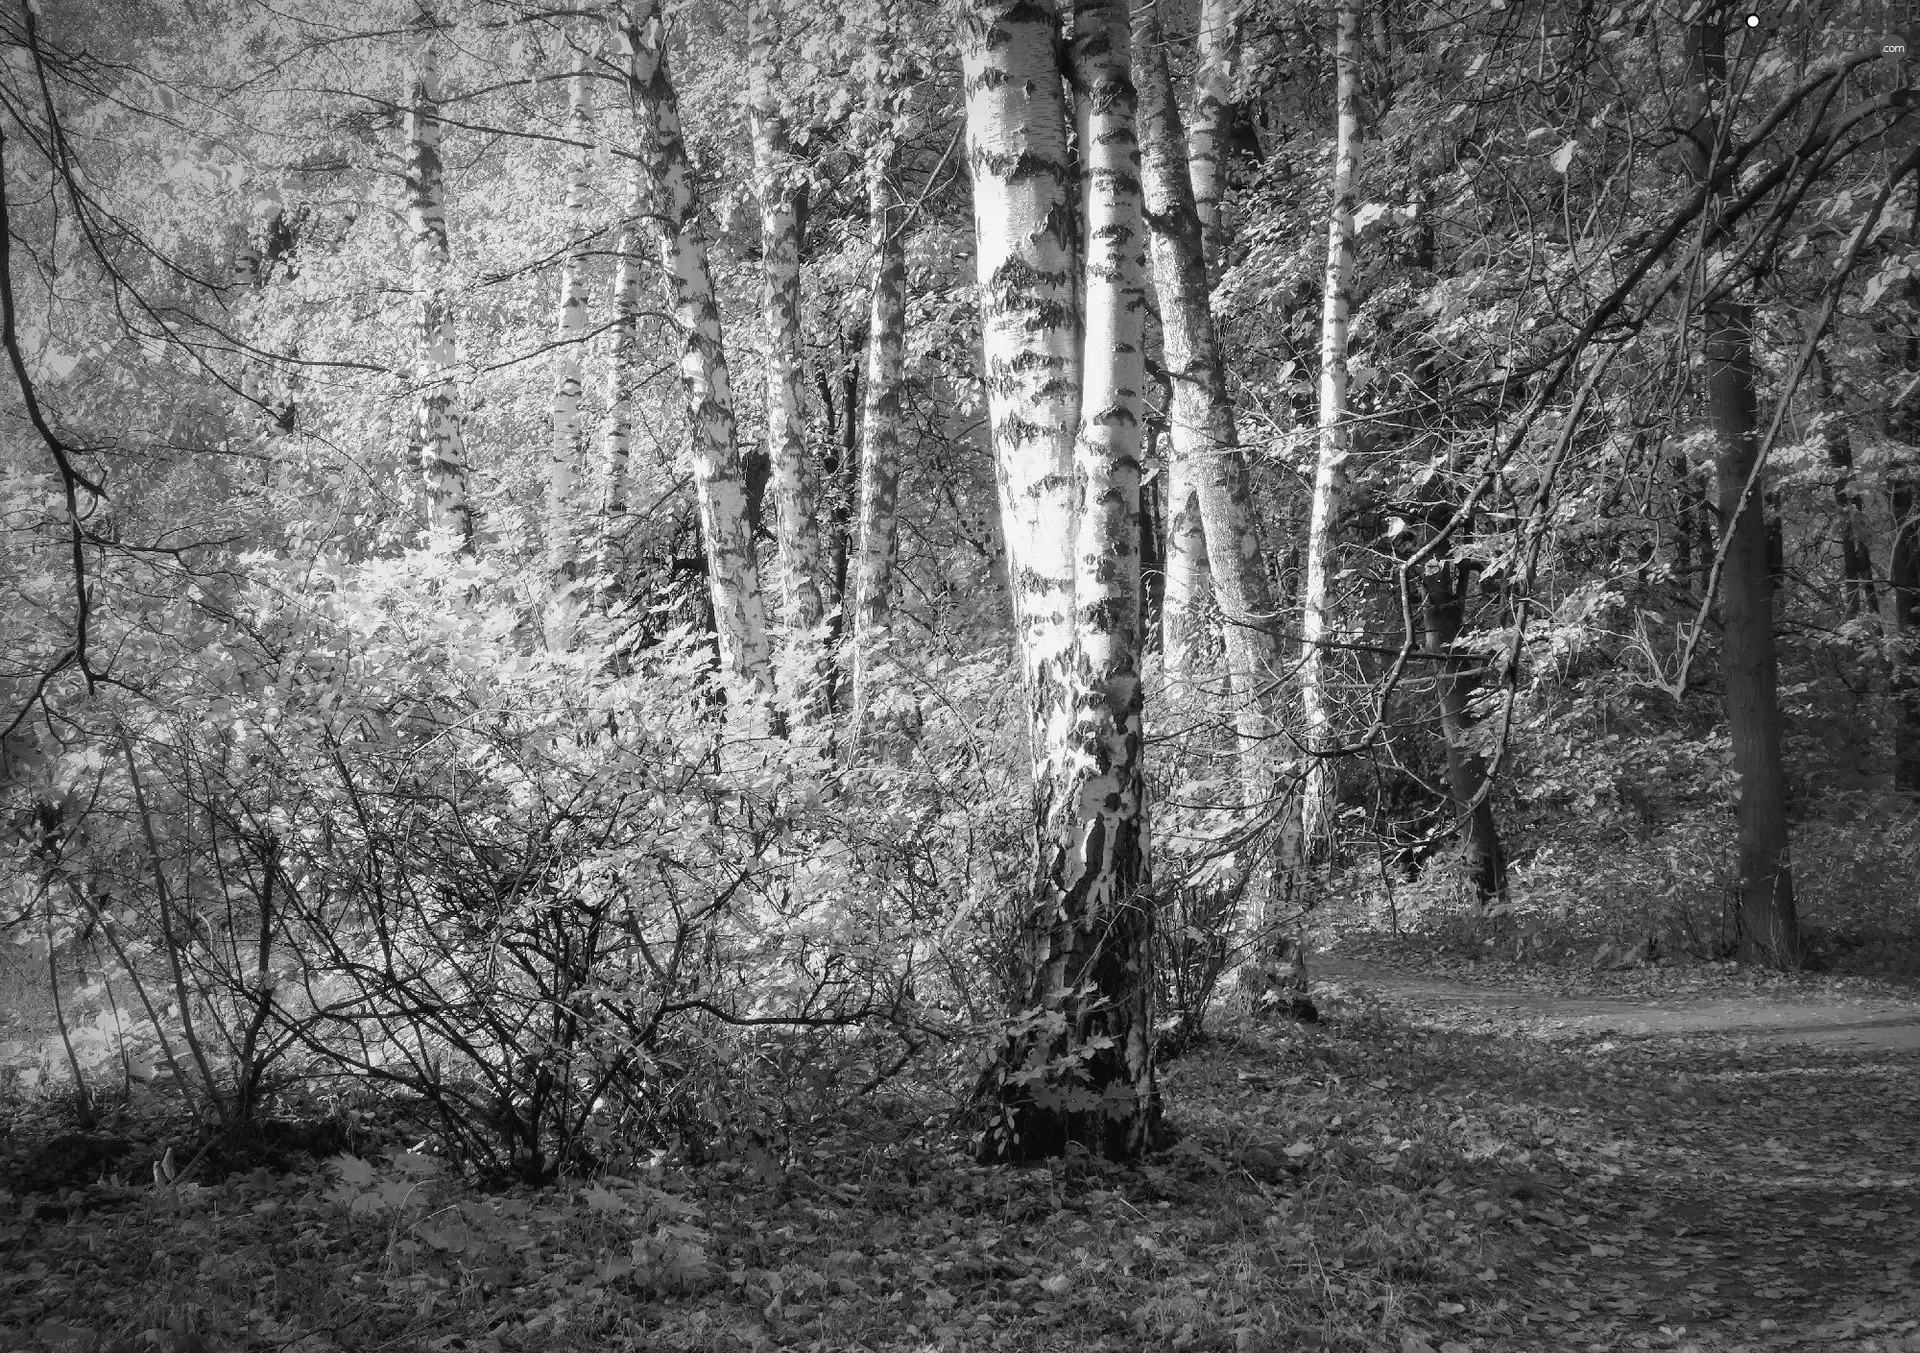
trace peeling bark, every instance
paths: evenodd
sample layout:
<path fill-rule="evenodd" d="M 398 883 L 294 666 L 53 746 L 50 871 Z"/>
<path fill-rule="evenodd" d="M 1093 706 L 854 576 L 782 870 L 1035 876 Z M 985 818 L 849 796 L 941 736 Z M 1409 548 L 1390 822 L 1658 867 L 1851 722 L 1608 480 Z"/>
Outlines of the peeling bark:
<path fill-rule="evenodd" d="M 967 0 L 961 30 L 993 435 L 1034 731 L 1037 873 L 1024 922 L 1028 1002 L 981 1075 L 977 1098 L 991 1119 L 982 1139 L 983 1156 L 1020 1159 L 1059 1154 L 1075 1143 L 1111 1158 L 1134 1158 L 1154 1143 L 1160 1118 L 1151 1033 L 1151 913 L 1138 896 L 1144 865 L 1139 768 L 1138 527 L 1142 296 L 1137 173 L 1124 6 L 1105 0 L 1076 7 L 1075 46 L 1085 97 L 1086 218 L 1094 224 L 1087 253 L 1088 350 L 1100 356 L 1082 408 L 1072 259 L 1065 103 L 1054 55 L 1056 16 L 1044 5 Z"/>

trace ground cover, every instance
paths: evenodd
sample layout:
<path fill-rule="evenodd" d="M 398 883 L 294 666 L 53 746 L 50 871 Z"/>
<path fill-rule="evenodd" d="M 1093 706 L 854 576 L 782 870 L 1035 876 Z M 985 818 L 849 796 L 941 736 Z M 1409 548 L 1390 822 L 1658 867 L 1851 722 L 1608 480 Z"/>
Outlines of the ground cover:
<path fill-rule="evenodd" d="M 1179 1143 L 1138 1169 L 1074 1162 L 1020 1171 L 972 1166 L 929 1099 L 849 1116 L 691 1168 L 670 1158 L 631 1177 L 484 1193 L 452 1177 L 431 1154 L 357 1144 L 360 1154 L 166 1185 L 151 1175 L 161 1142 L 142 1141 L 105 1182 L 0 1198 L 0 1337 L 9 1347 L 86 1350 L 652 1349 L 1266 1349 L 1419 1350 L 1835 1348 L 1870 1353 L 1920 1352 L 1920 1055 L 1906 1050 L 1784 1038 L 1762 1027 L 1635 1034 L 1559 1025 L 1515 1008 L 1514 987 L 1479 986 L 1480 1001 L 1421 992 L 1410 966 L 1335 959 L 1315 975 L 1320 1025 L 1234 1023 L 1165 1070 Z M 1806 992 L 1747 994 L 1789 1014 Z"/>

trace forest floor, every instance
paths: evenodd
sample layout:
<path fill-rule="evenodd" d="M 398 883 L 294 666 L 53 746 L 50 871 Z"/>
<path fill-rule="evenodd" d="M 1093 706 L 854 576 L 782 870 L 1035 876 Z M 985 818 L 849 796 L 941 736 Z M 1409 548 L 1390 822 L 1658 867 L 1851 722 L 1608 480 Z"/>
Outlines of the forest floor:
<path fill-rule="evenodd" d="M 108 1180 L 53 1196 L 0 1194 L 0 1348 L 312 1353 L 461 1349 L 1171 1350 L 1356 1350 L 1428 1353 L 1638 1349 L 1920 1351 L 1920 1006 L 1910 985 L 1854 979 L 1764 977 L 1719 967 L 1585 971 L 1461 960 L 1355 940 L 1314 966 L 1321 1024 L 1235 1024 L 1164 1069 L 1178 1145 L 1138 1169 L 1084 1163 L 1020 1170 L 975 1167 L 938 1128 L 871 1116 L 822 1124 L 784 1160 L 765 1153 L 631 1180 L 482 1194 L 442 1175 L 431 1158 L 405 1154 L 175 1186 Z"/>

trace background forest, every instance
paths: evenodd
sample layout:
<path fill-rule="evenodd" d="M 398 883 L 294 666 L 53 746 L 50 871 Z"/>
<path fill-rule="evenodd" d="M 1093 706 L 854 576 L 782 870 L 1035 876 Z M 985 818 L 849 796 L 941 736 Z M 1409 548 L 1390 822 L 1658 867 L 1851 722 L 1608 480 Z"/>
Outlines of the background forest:
<path fill-rule="evenodd" d="M 1153 1052 L 1192 1041 L 1223 994 L 1269 1004 L 1298 980 L 1284 955 L 1345 927 L 1431 930 L 1508 952 L 1892 967 L 1913 962 L 1920 855 L 1920 175 L 1904 7 L 1891 0 L 1796 0 L 1746 9 L 1692 0 L 1093 3 L 595 4 L 10 0 L 0 15 L 0 290 L 9 373 L 0 402 L 0 717 L 14 1016 L 5 1074 L 79 1105 L 154 1097 L 228 1133 L 295 1098 L 388 1090 L 417 1109 L 448 1156 L 517 1178 L 768 1141 L 903 1078 L 937 1088 L 983 1158 L 1139 1154 L 1165 1138 Z"/>

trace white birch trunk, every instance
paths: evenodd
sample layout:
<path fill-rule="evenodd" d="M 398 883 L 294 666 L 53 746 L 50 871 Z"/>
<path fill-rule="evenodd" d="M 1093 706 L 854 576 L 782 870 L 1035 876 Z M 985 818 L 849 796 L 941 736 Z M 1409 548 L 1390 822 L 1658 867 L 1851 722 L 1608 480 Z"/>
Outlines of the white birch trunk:
<path fill-rule="evenodd" d="M 1218 283 L 1224 256 L 1225 232 L 1221 215 L 1233 111 L 1232 84 L 1240 18 L 1238 0 L 1201 0 L 1192 114 L 1188 126 L 1188 163 L 1197 214 L 1200 219 L 1209 284 Z"/>
<path fill-rule="evenodd" d="M 1193 464 L 1173 452 L 1170 445 L 1166 477 L 1166 557 L 1161 617 L 1163 670 L 1173 686 L 1183 686 L 1197 670 L 1206 670 L 1213 643 L 1213 585 Z"/>
<path fill-rule="evenodd" d="M 646 125 L 641 147 L 652 185 L 652 213 L 660 229 L 661 261 L 669 283 L 672 313 L 686 338 L 679 366 L 687 403 L 692 467 L 699 507 L 716 635 L 723 670 L 761 695 L 771 694 L 772 670 L 763 598 L 748 517 L 745 485 L 735 439 L 736 418 L 719 317 L 677 101 L 666 62 L 664 21 L 660 0 L 640 0 L 633 37 L 634 83 Z"/>
<path fill-rule="evenodd" d="M 1237 444 L 1237 431 L 1211 310 L 1200 225 L 1193 198 L 1182 131 L 1153 6 L 1144 5 L 1134 14 L 1147 223 L 1151 226 L 1153 277 L 1159 300 L 1166 365 L 1173 384 L 1170 436 L 1171 487 L 1176 494 L 1191 485 L 1187 501 L 1197 505 L 1205 537 L 1206 557 L 1221 615 L 1231 700 L 1239 740 L 1243 797 L 1248 805 L 1264 803 L 1273 792 L 1274 728 L 1270 714 L 1280 655 L 1271 630 L 1274 609 L 1248 465 Z M 1169 633 L 1177 632 L 1173 594 L 1175 547 L 1180 543 L 1182 502 L 1176 497 L 1169 509 L 1176 526 L 1169 542 Z"/>
<path fill-rule="evenodd" d="M 556 594 L 565 593 L 577 573 L 578 532 L 575 518 L 580 466 L 584 450 L 580 412 L 587 326 L 587 298 L 582 253 L 585 241 L 587 197 L 591 186 L 592 152 L 586 144 L 593 133 L 588 52 L 578 52 L 569 84 L 567 136 L 582 145 L 575 151 L 564 200 L 566 241 L 561 261 L 553 359 L 554 389 L 551 407 L 547 473 L 546 538 L 549 581 Z M 564 630 L 564 618 L 554 617 Z"/>
<path fill-rule="evenodd" d="M 413 452 L 422 473 L 427 502 L 430 546 L 464 552 L 474 548 L 474 522 L 469 496 L 468 471 L 454 371 L 457 360 L 455 314 L 449 291 L 450 262 L 441 156 L 437 56 L 430 27 L 415 39 L 404 123 L 412 284 L 416 323 L 416 404 Z"/>
<path fill-rule="evenodd" d="M 773 85 L 779 70 L 780 0 L 750 0 L 748 11 L 749 116 L 761 226 L 764 277 L 763 308 L 766 320 L 766 394 L 769 485 L 776 507 L 776 549 L 782 614 L 795 634 L 813 630 L 823 619 L 825 608 L 820 580 L 821 556 L 816 512 L 806 472 L 801 323 L 799 177 L 791 156 L 784 114 Z M 804 696 L 798 703 L 809 706 L 814 701 Z"/>
<path fill-rule="evenodd" d="M 1074 939 L 1036 985 L 1045 989 L 1090 983 L 1108 1005 L 1094 1021 L 1094 1030 L 1114 1040 L 1096 1077 L 1132 1089 L 1135 1111 L 1107 1128 L 1107 1155 L 1133 1157 L 1151 1145 L 1157 1126 L 1158 1090 L 1151 1044 L 1151 910 L 1140 893 L 1147 877 L 1139 593 L 1141 551 L 1139 506 L 1145 381 L 1146 245 L 1127 0 L 1079 0 L 1075 8 L 1075 64 L 1079 82 L 1079 137 L 1084 168 L 1085 370 L 1076 460 L 1077 514 L 1075 717 L 1052 844 L 1061 854 L 1056 876 Z"/>
<path fill-rule="evenodd" d="M 630 588 L 627 536 L 631 525 L 627 501 L 633 402 L 638 341 L 638 273 L 642 263 L 639 216 L 642 209 L 637 173 L 627 207 L 627 218 L 616 239 L 617 264 L 613 283 L 607 344 L 607 409 L 601 437 L 601 486 L 594 586 L 594 607 L 603 613 L 616 609 Z"/>
<path fill-rule="evenodd" d="M 1151 914 L 1136 894 L 1142 875 L 1137 589 L 1142 297 L 1138 184 L 1124 6 L 1101 0 L 1076 7 L 1075 43 L 1084 92 L 1083 152 L 1087 166 L 1089 344 L 1101 368 L 1082 410 L 1072 207 L 1065 96 L 1055 54 L 1057 21 L 1050 7 L 1027 0 L 966 0 L 960 22 L 992 427 L 1019 630 L 1028 677 L 1035 748 L 1036 877 L 1022 922 L 1028 1009 L 983 1068 L 978 1097 L 994 1111 L 982 1154 L 1020 1159 L 1059 1154 L 1076 1144 L 1110 1158 L 1132 1158 L 1153 1144 L 1160 1112 L 1151 1049 Z M 1074 1066 L 1073 1078 L 1034 1085 L 1031 1068 Z"/>
<path fill-rule="evenodd" d="M 851 746 L 857 747 L 865 727 L 872 667 L 890 629 L 892 575 L 897 545 L 897 493 L 901 452 L 900 419 L 904 374 L 905 282 L 904 212 L 896 180 L 898 148 L 894 92 L 879 82 L 870 93 L 869 108 L 875 139 L 866 165 L 873 269 L 862 425 L 859 508 L 853 571 Z M 892 6 L 882 3 L 878 15 L 882 30 L 877 42 L 883 73 L 892 37 L 885 29 L 895 18 Z"/>
<path fill-rule="evenodd" d="M 765 365 L 769 486 L 775 505 L 776 560 L 782 613 L 788 626 L 789 655 L 782 674 L 796 688 L 786 693 L 787 714 L 796 723 L 808 723 L 827 713 L 832 677 L 830 654 L 816 631 L 825 617 L 820 534 L 806 466 L 799 264 L 802 225 L 800 207 L 804 186 L 791 156 L 784 114 L 774 87 L 779 68 L 780 0 L 750 0 L 748 11 L 749 121 L 761 221 L 766 329 Z"/>
<path fill-rule="evenodd" d="M 1069 495 L 1080 397 L 1079 336 L 1074 303 L 1071 180 L 1065 101 L 1054 46 L 1056 23 L 1048 5 L 970 0 L 962 8 L 960 32 L 989 411 L 1015 620 L 1027 682 L 1036 794 L 1050 801 L 1071 717 L 1068 673 L 1073 631 L 1073 533 Z"/>
<path fill-rule="evenodd" d="M 1334 778 L 1330 756 L 1333 740 L 1332 715 L 1327 689 L 1335 605 L 1331 587 L 1343 465 L 1351 449 L 1352 431 L 1347 421 L 1348 329 L 1354 263 L 1352 186 L 1357 130 L 1356 95 L 1356 17 L 1353 4 L 1342 2 L 1338 9 L 1335 55 L 1337 132 L 1328 233 L 1328 254 L 1323 290 L 1317 459 L 1310 514 L 1303 605 L 1300 692 L 1305 744 L 1310 758 L 1303 793 L 1302 847 L 1316 859 L 1331 842 Z"/>

